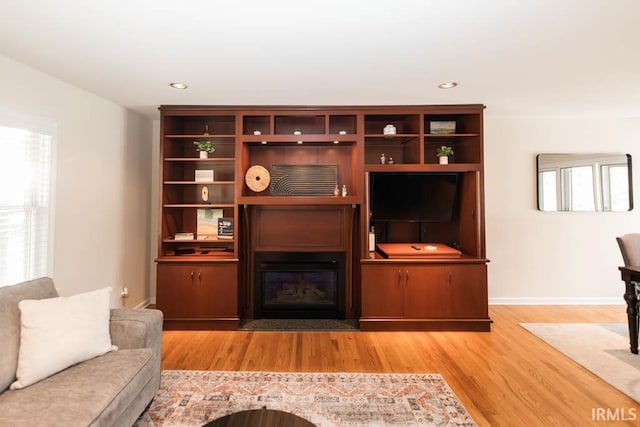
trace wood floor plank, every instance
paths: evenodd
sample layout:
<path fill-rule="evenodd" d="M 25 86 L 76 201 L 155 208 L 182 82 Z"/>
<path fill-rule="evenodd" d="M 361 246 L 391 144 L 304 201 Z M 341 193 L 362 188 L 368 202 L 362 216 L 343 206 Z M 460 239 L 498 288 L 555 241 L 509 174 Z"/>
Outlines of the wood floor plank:
<path fill-rule="evenodd" d="M 518 323 L 531 322 L 590 322 L 595 323 L 626 322 L 626 309 L 622 305 L 607 306 L 490 306 L 490 314 L 494 322 L 490 333 L 450 332 L 334 332 L 163 331 L 163 369 L 334 372 L 427 373 L 441 373 L 479 426 L 541 426 L 640 425 L 640 405 L 522 328 Z M 593 420 L 594 413 L 600 408 L 623 415 L 627 420 Z M 630 420 L 635 413 L 639 420 Z"/>

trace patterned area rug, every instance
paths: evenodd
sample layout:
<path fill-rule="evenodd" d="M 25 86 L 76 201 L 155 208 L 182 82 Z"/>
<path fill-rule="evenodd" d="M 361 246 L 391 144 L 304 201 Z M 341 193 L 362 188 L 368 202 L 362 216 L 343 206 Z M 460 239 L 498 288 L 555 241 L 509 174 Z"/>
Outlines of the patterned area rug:
<path fill-rule="evenodd" d="M 351 373 L 299 373 L 212 371 L 168 371 L 163 371 L 160 389 L 150 407 L 136 422 L 134 426 L 200 426 L 212 420 L 239 411 L 264 408 L 289 412 L 320 426 L 475 426 L 475 423 L 443 378 L 437 374 L 373 374 Z"/>

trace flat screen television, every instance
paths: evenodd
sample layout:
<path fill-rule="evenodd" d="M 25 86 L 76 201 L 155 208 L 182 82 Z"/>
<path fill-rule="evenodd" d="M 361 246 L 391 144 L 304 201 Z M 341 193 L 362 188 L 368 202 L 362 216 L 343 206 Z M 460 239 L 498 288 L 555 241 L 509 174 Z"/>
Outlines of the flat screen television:
<path fill-rule="evenodd" d="M 371 172 L 370 177 L 369 193 L 371 220 L 376 221 L 450 222 L 454 219 L 457 211 L 459 187 L 459 175 L 455 173 L 436 173 L 402 172 L 395 173 L 381 172 Z"/>

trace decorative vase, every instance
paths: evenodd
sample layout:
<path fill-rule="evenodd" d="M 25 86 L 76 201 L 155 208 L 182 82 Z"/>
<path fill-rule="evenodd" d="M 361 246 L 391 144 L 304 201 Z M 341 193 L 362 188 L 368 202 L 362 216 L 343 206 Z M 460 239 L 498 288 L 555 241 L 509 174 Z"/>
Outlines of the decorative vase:
<path fill-rule="evenodd" d="M 440 156 L 439 159 L 439 164 L 448 164 L 448 156 Z"/>
<path fill-rule="evenodd" d="M 294 130 L 294 135 L 300 135 L 302 134 L 301 131 L 296 130 L 295 132 Z"/>
<path fill-rule="evenodd" d="M 396 133 L 396 127 L 390 123 L 383 128 L 383 134 L 386 135 L 395 135 Z"/>
<path fill-rule="evenodd" d="M 203 159 L 207 159 L 208 157 L 208 152 L 206 151 L 200 151 L 199 154 L 200 154 L 200 158 Z"/>

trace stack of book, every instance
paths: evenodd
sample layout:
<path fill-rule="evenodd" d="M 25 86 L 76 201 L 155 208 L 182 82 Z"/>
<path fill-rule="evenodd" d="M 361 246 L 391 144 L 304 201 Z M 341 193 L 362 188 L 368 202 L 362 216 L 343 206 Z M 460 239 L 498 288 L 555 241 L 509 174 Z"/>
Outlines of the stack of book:
<path fill-rule="evenodd" d="M 175 240 L 194 240 L 194 233 L 184 232 L 179 232 L 181 233 L 176 233 L 174 237 Z"/>

